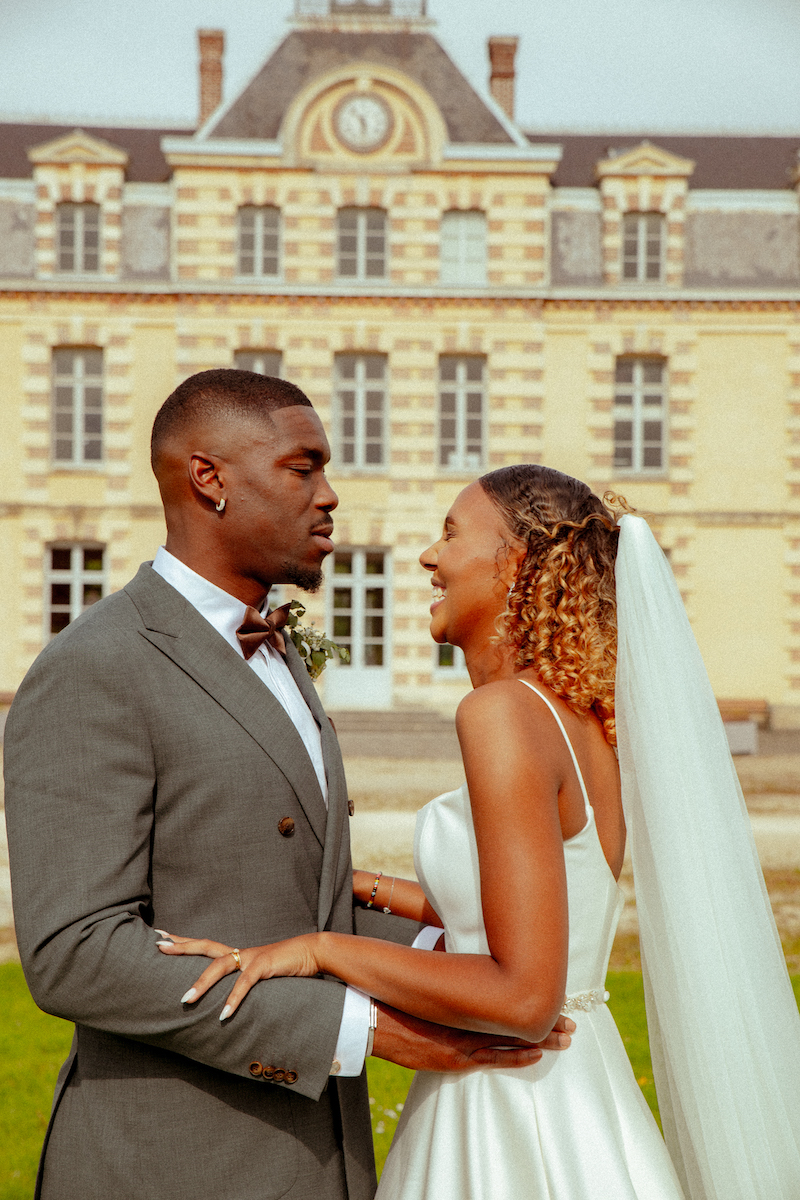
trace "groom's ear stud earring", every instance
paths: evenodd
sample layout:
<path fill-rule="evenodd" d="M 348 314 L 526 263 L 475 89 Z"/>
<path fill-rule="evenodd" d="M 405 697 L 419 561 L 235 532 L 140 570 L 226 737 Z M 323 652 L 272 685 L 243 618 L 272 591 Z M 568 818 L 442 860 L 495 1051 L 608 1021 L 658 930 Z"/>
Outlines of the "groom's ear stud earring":
<path fill-rule="evenodd" d="M 216 511 L 220 513 L 224 511 L 226 504 L 226 498 L 223 496 L 215 506 Z"/>

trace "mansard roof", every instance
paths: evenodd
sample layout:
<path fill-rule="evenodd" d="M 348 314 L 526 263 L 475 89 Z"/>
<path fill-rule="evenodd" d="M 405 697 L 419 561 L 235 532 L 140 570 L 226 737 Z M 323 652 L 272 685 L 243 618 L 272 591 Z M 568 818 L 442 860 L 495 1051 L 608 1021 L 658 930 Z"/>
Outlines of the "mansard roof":
<path fill-rule="evenodd" d="M 291 31 L 235 101 L 226 107 L 205 133 L 208 138 L 275 140 L 278 136 L 282 120 L 294 97 L 317 77 L 352 64 L 367 63 L 402 71 L 426 89 L 442 113 L 451 143 L 514 145 L 513 139 L 486 103 L 471 86 L 434 37 L 427 33 L 384 31 L 364 32 L 309 30 Z"/>
<path fill-rule="evenodd" d="M 127 153 L 129 159 L 124 178 L 131 182 L 164 182 L 170 178 L 170 169 L 161 150 L 160 142 L 163 136 L 184 136 L 190 131 L 186 128 L 136 128 L 96 126 L 81 124 L 82 131 Z M 27 156 L 30 149 L 74 133 L 76 124 L 24 123 L 0 123 L 0 178 L 31 178 L 32 165 Z"/>
<path fill-rule="evenodd" d="M 590 135 L 543 133 L 525 130 L 527 138 L 534 144 L 558 143 L 563 147 L 563 156 L 552 178 L 554 187 L 590 187 L 596 185 L 596 165 L 614 154 L 630 151 L 646 140 L 676 156 L 694 161 L 695 165 L 690 181 L 690 189 L 772 190 L 792 188 L 792 173 L 797 167 L 800 148 L 800 132 L 794 137 L 717 135 L 672 136 L 649 133 Z"/>

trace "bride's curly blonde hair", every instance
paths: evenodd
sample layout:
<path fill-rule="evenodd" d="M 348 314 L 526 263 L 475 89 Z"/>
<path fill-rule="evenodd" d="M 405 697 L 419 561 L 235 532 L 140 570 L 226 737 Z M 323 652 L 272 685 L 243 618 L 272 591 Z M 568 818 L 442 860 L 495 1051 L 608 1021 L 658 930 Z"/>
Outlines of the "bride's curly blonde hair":
<path fill-rule="evenodd" d="M 516 649 L 515 668 L 533 667 L 539 677 L 579 715 L 594 710 L 603 725 L 607 742 L 616 746 L 614 695 L 617 640 L 615 578 L 614 571 L 618 540 L 617 515 L 582 482 L 550 468 L 536 465 L 519 465 L 500 469 L 481 477 L 478 482 L 500 512 L 511 533 L 528 547 L 500 620 L 503 637 Z M 632 511 L 623 499 L 606 492 L 604 499 L 620 510 Z"/>

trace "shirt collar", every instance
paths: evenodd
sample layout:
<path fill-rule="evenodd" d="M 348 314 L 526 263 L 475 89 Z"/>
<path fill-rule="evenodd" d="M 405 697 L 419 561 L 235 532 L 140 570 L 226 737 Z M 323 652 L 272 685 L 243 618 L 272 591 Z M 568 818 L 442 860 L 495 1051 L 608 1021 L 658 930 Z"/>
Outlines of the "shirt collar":
<path fill-rule="evenodd" d="M 236 637 L 236 631 L 244 621 L 247 605 L 224 591 L 210 581 L 198 574 L 170 553 L 163 546 L 158 549 L 152 564 L 153 569 L 198 610 L 203 617 L 220 633 L 231 646 L 241 653 L 241 648 Z"/>

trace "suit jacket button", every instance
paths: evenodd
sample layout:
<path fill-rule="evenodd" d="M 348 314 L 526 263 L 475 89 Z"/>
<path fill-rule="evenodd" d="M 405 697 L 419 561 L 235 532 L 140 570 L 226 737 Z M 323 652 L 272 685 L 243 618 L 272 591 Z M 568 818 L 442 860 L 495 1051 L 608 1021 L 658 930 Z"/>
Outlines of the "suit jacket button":
<path fill-rule="evenodd" d="M 264 1069 L 260 1061 L 256 1060 L 249 1064 L 249 1073 L 255 1078 L 260 1077 Z"/>
<path fill-rule="evenodd" d="M 272 1080 L 275 1075 L 275 1068 L 272 1066 L 264 1066 L 263 1068 L 262 1077 L 266 1080 Z"/>
<path fill-rule="evenodd" d="M 285 1083 L 289 1085 L 293 1084 L 297 1081 L 298 1077 L 297 1071 L 289 1070 L 285 1072 Z"/>
<path fill-rule="evenodd" d="M 294 836 L 295 830 L 295 821 L 290 817 L 283 817 L 278 823 L 278 829 L 281 835 L 288 838 Z"/>
<path fill-rule="evenodd" d="M 286 1072 L 282 1069 L 279 1068 L 274 1071 L 273 1080 L 277 1083 L 281 1083 L 285 1081 L 286 1076 Z"/>

